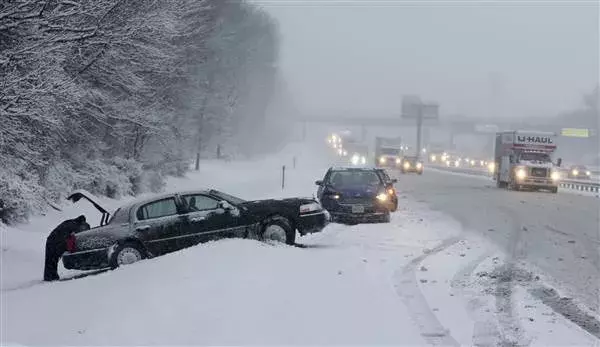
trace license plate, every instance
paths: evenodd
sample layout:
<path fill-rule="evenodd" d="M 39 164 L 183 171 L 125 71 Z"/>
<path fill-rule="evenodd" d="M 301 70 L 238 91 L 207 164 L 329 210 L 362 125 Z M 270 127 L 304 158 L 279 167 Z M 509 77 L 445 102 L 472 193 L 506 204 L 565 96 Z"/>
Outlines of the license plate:
<path fill-rule="evenodd" d="M 364 206 L 360 205 L 353 205 L 352 208 L 352 213 L 364 213 Z"/>

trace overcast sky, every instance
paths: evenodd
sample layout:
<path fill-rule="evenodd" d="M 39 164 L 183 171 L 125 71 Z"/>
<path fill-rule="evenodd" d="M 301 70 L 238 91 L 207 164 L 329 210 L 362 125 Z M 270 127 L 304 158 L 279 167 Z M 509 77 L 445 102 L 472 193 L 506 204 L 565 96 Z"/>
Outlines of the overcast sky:
<path fill-rule="evenodd" d="M 521 1 L 515 5 L 495 5 L 489 2 L 473 6 L 474 1 L 422 2 L 362 0 L 348 1 L 310 0 L 260 0 L 261 4 L 278 20 L 282 36 L 281 67 L 298 106 L 308 112 L 328 114 L 353 110 L 383 114 L 399 113 L 402 94 L 420 94 L 423 98 L 439 101 L 442 114 L 460 113 L 470 116 L 484 117 L 504 114 L 509 116 L 552 115 L 564 110 L 579 106 L 582 93 L 590 91 L 598 82 L 599 48 L 599 18 L 597 1 Z"/>

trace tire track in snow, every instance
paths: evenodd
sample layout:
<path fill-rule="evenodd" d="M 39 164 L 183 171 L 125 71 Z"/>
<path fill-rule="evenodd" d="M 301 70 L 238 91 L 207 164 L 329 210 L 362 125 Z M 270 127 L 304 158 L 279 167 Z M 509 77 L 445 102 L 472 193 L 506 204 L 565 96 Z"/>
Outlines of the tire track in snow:
<path fill-rule="evenodd" d="M 459 242 L 461 239 L 457 237 L 452 237 L 442 241 L 441 244 L 422 255 L 411 260 L 410 263 L 395 272 L 393 276 L 396 284 L 395 287 L 397 294 L 401 297 L 413 320 L 419 328 L 422 336 L 430 345 L 452 346 L 461 346 L 451 335 L 449 331 L 441 324 L 429 306 L 418 284 L 416 274 L 416 267 L 425 259 L 429 256 L 433 255 Z"/>
<path fill-rule="evenodd" d="M 498 337 L 500 334 L 498 327 L 498 321 L 490 314 L 484 314 L 484 318 L 476 315 L 476 311 L 484 305 L 481 299 L 484 295 L 475 291 L 470 291 L 466 289 L 467 287 L 464 282 L 472 278 L 474 272 L 478 266 L 493 255 L 492 251 L 487 251 L 470 262 L 453 276 L 451 283 L 451 287 L 457 291 L 460 296 L 467 301 L 468 312 L 474 322 L 472 341 L 474 346 L 495 346 L 499 344 Z"/>

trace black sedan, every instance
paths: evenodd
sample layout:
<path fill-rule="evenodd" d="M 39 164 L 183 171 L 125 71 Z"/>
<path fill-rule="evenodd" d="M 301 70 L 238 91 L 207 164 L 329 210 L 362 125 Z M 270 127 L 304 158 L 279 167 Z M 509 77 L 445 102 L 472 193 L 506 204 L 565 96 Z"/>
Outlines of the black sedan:
<path fill-rule="evenodd" d="M 112 216 L 91 198 L 89 193 L 80 190 L 70 195 L 68 199 L 76 202 L 83 198 L 89 200 L 102 214 L 101 226 L 80 233 L 71 235 L 67 241 L 67 252 L 63 254 L 63 263 L 66 269 L 88 270 L 117 267 L 144 259 L 158 256 L 211 240 L 236 237 L 245 238 L 249 237 L 280 242 L 291 245 L 295 244 L 296 230 L 302 235 L 321 231 L 328 222 L 328 214 L 315 199 L 307 198 L 297 198 L 248 201 L 214 190 L 201 190 L 166 194 L 146 199 L 139 199 L 117 209 Z"/>
<path fill-rule="evenodd" d="M 332 221 L 349 223 L 368 222 L 390 222 L 390 212 L 397 209 L 398 201 L 394 187 L 395 179 L 386 180 L 382 175 L 380 169 L 372 168 L 343 168 L 330 168 L 325 175 L 324 179 L 314 182 L 319 186 L 317 194 L 323 206 L 331 215 Z"/>
<path fill-rule="evenodd" d="M 400 165 L 401 169 L 401 173 L 405 174 L 406 173 L 414 172 L 420 175 L 423 173 L 423 164 L 421 160 L 417 157 L 415 156 L 407 156 L 402 158 Z"/>

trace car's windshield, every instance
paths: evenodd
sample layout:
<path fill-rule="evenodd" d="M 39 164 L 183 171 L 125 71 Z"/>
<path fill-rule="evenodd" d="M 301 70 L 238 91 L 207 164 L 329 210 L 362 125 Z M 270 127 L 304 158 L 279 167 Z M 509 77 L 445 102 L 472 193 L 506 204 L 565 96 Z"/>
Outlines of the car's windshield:
<path fill-rule="evenodd" d="M 418 161 L 418 157 L 405 157 L 404 160 L 410 162 L 410 163 L 414 163 Z"/>
<path fill-rule="evenodd" d="M 332 173 L 328 183 L 335 188 L 340 188 L 348 186 L 372 186 L 380 184 L 381 180 L 375 171 L 356 171 L 351 170 L 347 171 L 336 171 Z"/>
<path fill-rule="evenodd" d="M 211 190 L 211 194 L 219 198 L 227 201 L 235 205 L 235 204 L 239 204 L 245 202 L 246 200 L 240 198 L 232 195 L 228 194 L 215 190 Z"/>

